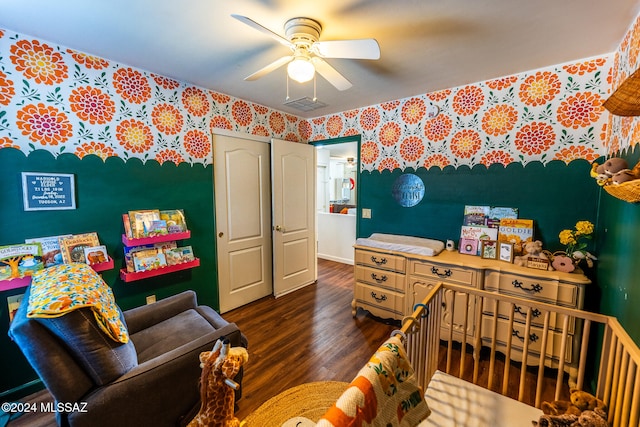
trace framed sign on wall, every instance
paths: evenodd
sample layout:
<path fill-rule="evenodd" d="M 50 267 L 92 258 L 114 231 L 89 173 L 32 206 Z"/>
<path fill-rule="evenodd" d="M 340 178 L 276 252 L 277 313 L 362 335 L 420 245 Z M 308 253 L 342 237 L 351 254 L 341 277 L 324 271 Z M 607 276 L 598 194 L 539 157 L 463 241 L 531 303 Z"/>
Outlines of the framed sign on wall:
<path fill-rule="evenodd" d="M 75 192 L 75 180 L 73 174 L 64 174 L 40 172 L 22 172 L 22 182 L 24 211 L 76 209 Z"/>

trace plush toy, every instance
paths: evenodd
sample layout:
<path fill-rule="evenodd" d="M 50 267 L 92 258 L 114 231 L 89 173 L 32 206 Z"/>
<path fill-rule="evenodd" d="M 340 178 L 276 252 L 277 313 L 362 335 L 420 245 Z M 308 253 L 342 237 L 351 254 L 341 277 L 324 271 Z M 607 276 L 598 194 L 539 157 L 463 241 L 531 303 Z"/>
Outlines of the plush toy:
<path fill-rule="evenodd" d="M 531 258 L 537 258 L 548 259 L 547 255 L 543 252 L 542 247 L 542 243 L 539 239 L 535 241 L 525 242 L 523 245 L 523 251 L 524 255 L 520 256 L 516 256 L 514 259 L 514 264 L 522 266 L 527 266 L 527 260 Z M 551 264 L 549 264 L 549 270 L 552 270 Z"/>
<path fill-rule="evenodd" d="M 558 426 L 577 427 L 608 427 L 606 403 L 587 392 L 573 388 L 570 391 L 570 401 L 560 400 L 549 402 L 543 402 L 541 408 L 544 414 L 536 424 L 541 427 L 554 427 Z"/>
<path fill-rule="evenodd" d="M 611 183 L 614 184 L 621 184 L 625 182 L 631 181 L 640 178 L 634 174 L 634 172 L 628 169 L 624 169 L 614 174 L 611 178 Z"/>
<path fill-rule="evenodd" d="M 240 427 L 240 421 L 234 416 L 235 396 L 235 391 L 239 386 L 233 379 L 239 371 L 241 367 L 248 359 L 248 354 L 246 349 L 242 347 L 231 347 L 227 339 L 217 341 L 211 351 L 202 352 L 199 356 L 202 370 L 200 383 L 201 393 L 201 406 L 199 412 L 186 427 Z"/>
<path fill-rule="evenodd" d="M 618 157 L 614 157 L 606 160 L 601 166 L 594 162 L 592 165 L 591 176 L 594 177 L 599 185 L 603 185 L 607 184 L 611 182 L 611 178 L 617 173 L 623 170 L 628 170 L 628 162 L 624 159 Z"/>

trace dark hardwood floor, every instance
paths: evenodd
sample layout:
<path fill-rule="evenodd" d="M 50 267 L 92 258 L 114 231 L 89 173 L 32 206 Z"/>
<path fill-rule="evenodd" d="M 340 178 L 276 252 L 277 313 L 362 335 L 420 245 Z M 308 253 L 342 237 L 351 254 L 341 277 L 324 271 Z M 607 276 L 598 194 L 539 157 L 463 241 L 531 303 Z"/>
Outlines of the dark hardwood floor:
<path fill-rule="evenodd" d="M 237 417 L 243 419 L 268 399 L 291 387 L 308 382 L 328 380 L 350 382 L 378 347 L 399 325 L 373 318 L 360 311 L 354 319 L 351 314 L 351 302 L 353 295 L 353 266 L 318 259 L 318 282 L 279 298 L 267 297 L 222 315 L 230 322 L 235 322 L 247 337 L 249 342 L 249 360 L 245 367 L 242 398 L 238 403 Z M 9 427 L 52 427 L 56 425 L 52 414 L 26 414 L 9 423 Z M 52 399 L 46 390 L 27 397 L 29 401 L 46 401 Z"/>
<path fill-rule="evenodd" d="M 399 328 L 399 323 L 374 318 L 359 310 L 355 319 L 351 314 L 351 302 L 353 295 L 353 266 L 318 259 L 318 282 L 279 298 L 267 297 L 223 314 L 224 318 L 231 322 L 235 322 L 247 337 L 249 342 L 249 359 L 245 367 L 242 398 L 238 403 L 237 417 L 243 419 L 267 400 L 285 390 L 304 383 L 318 381 L 339 381 L 350 382 L 375 351 L 390 335 L 393 330 Z M 9 427 L 52 427 L 56 424 L 51 414 L 26 414 L 9 423 Z M 28 397 L 29 401 L 43 401 L 52 399 L 45 390 Z M 486 386 L 488 378 L 488 363 L 482 365 L 479 385 Z M 497 391 L 504 359 L 497 361 L 494 391 Z M 517 385 L 510 382 L 508 395 L 515 398 L 517 394 Z M 445 370 L 444 346 L 440 348 L 440 369 Z M 545 400 L 553 400 L 553 390 L 545 386 Z M 526 390 L 533 390 L 535 385 L 533 379 L 526 378 Z M 467 373 L 472 373 L 471 355 L 467 359 Z M 511 378 L 518 379 L 519 369 L 515 366 Z M 561 398 L 567 398 L 566 390 Z M 533 403 L 528 395 L 527 403 Z"/>

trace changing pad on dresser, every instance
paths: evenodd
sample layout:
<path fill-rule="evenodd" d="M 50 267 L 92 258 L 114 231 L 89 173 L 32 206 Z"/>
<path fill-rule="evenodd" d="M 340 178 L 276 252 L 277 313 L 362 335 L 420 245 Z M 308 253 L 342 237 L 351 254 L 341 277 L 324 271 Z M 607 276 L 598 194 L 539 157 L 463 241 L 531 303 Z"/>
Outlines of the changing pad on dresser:
<path fill-rule="evenodd" d="M 440 253 L 444 248 L 444 242 L 437 240 L 410 236 L 378 233 L 374 233 L 367 238 L 358 238 L 355 243 L 356 245 L 367 246 L 382 249 L 409 253 L 428 256 L 434 256 Z"/>
<path fill-rule="evenodd" d="M 537 421 L 543 413 L 541 410 L 528 405 L 440 371 L 436 371 L 429 384 L 425 396 L 428 405 L 432 412 L 428 418 L 420 423 L 418 427 L 531 427 L 533 420 Z"/>

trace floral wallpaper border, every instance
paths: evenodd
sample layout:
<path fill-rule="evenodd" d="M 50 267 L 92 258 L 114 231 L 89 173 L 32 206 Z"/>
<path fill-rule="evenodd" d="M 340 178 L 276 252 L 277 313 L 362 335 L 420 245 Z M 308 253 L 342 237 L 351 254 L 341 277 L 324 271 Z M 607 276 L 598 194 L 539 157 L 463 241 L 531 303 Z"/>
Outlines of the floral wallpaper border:
<path fill-rule="evenodd" d="M 640 129 L 634 118 L 614 118 L 601 106 L 613 87 L 635 69 L 640 48 L 640 28 L 636 17 L 617 51 L 611 54 L 416 96 L 307 120 L 224 94 L 200 88 L 0 28 L 0 148 L 17 148 L 27 153 L 44 148 L 55 156 L 69 151 L 80 157 L 93 153 L 104 159 L 110 156 L 148 160 L 209 164 L 212 160 L 211 133 L 219 129 L 302 142 L 362 134 L 360 168 L 369 171 L 429 167 L 462 166 L 538 162 L 583 160 L 592 161 L 605 154 L 623 149 L 639 139 Z M 429 104 L 437 105 L 441 112 L 434 118 L 426 117 Z"/>

